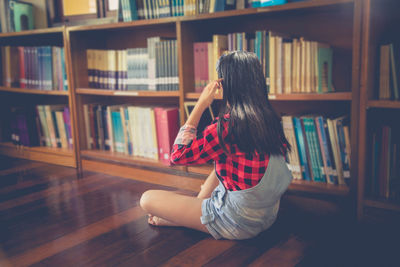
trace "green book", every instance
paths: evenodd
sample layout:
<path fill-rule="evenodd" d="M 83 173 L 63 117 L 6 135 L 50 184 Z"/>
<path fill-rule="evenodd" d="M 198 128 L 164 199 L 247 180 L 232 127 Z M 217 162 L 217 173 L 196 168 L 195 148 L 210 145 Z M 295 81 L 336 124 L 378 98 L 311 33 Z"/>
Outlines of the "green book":
<path fill-rule="evenodd" d="M 393 42 L 389 45 L 390 49 L 390 54 L 391 70 L 392 82 L 393 88 L 393 92 L 394 100 L 399 100 L 399 91 L 397 77 L 397 73 L 395 63 L 395 58 L 393 46 Z"/>
<path fill-rule="evenodd" d="M 333 52 L 331 48 L 330 47 L 320 44 L 319 43 L 317 57 L 318 55 L 318 93 L 324 93 L 331 92 L 333 91 L 332 84 L 332 62 Z"/>
<path fill-rule="evenodd" d="M 33 4 L 17 1 L 13 0 L 11 1 L 10 2 L 10 10 L 11 16 L 13 19 L 15 31 L 17 32 L 21 31 L 34 29 Z"/>

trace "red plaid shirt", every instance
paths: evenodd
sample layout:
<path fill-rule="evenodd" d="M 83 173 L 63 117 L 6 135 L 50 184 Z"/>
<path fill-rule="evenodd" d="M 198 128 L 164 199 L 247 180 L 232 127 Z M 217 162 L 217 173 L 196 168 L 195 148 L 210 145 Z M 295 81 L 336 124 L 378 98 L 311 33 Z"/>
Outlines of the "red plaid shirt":
<path fill-rule="evenodd" d="M 242 190 L 250 188 L 258 184 L 265 172 L 268 165 L 269 159 L 268 154 L 260 154 L 256 152 L 252 155 L 248 155 L 238 150 L 237 145 L 227 143 L 226 139 L 228 131 L 228 115 L 223 119 L 223 137 L 229 154 L 225 152 L 219 142 L 217 131 L 217 122 L 215 121 L 210 125 L 206 127 L 202 133 L 196 136 L 196 129 L 190 126 L 185 125 L 181 127 L 174 144 L 171 154 L 171 164 L 178 164 L 186 165 L 199 164 L 203 164 L 214 161 L 216 173 L 218 177 L 223 183 L 226 189 L 232 191 Z"/>

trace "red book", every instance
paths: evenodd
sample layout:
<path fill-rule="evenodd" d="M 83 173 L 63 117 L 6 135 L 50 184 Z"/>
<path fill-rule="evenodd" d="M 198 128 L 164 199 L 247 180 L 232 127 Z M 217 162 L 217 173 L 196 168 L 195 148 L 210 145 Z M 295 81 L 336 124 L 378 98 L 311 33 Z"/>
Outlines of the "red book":
<path fill-rule="evenodd" d="M 157 140 L 158 144 L 158 149 L 159 157 L 160 161 L 167 165 L 170 165 L 170 152 L 174 142 L 179 130 L 179 113 L 177 107 L 156 107 L 154 109 L 156 121 Z"/>
<path fill-rule="evenodd" d="M 208 53 L 211 51 L 208 51 L 208 43 L 206 42 L 202 43 L 201 44 L 200 49 L 200 53 L 201 61 L 200 59 L 201 64 L 200 79 L 201 87 L 200 92 L 202 91 L 204 87 L 208 84 L 209 78 L 209 73 L 208 66 L 209 68 L 208 58 L 209 60 Z"/>
<path fill-rule="evenodd" d="M 195 92 L 201 92 L 202 87 L 201 86 L 201 68 L 202 68 L 200 48 L 202 43 L 196 42 L 193 44 L 194 54 L 194 70 L 195 88 Z"/>
<path fill-rule="evenodd" d="M 19 78 L 20 88 L 26 88 L 26 84 L 25 67 L 24 49 L 24 47 L 20 46 L 18 47 L 19 55 Z"/>

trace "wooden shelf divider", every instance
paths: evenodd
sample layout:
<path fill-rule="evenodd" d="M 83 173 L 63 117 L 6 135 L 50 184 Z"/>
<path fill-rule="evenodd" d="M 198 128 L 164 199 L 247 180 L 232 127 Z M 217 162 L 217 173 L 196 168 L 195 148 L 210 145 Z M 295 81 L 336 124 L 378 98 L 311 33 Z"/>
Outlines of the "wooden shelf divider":
<path fill-rule="evenodd" d="M 370 108 L 385 108 L 396 109 L 400 109 L 400 101 L 382 100 L 369 100 L 367 106 Z"/>
<path fill-rule="evenodd" d="M 52 34 L 62 34 L 64 30 L 64 27 L 55 27 L 51 28 L 47 28 L 39 29 L 28 30 L 17 32 L 0 33 L 0 38 L 7 37 L 29 36 L 32 35 Z"/>
<path fill-rule="evenodd" d="M 99 150 L 81 150 L 81 154 L 83 159 L 92 160 L 98 160 L 111 163 L 128 165 L 136 167 L 142 167 L 155 168 L 160 169 L 169 168 L 173 170 L 185 171 L 185 166 L 169 166 L 165 164 L 158 160 L 151 159 L 129 155 L 124 154 L 122 153 L 114 152 Z"/>
<path fill-rule="evenodd" d="M 351 101 L 352 99 L 351 92 L 337 92 L 338 93 L 315 94 L 317 93 L 301 94 L 300 93 L 294 94 L 296 93 L 290 94 L 283 94 L 269 95 L 269 100 L 274 101 Z M 186 93 L 185 97 L 187 98 L 185 99 L 198 99 L 201 93 L 197 93 L 193 92 L 191 93 Z M 222 99 L 222 95 L 220 95 L 215 99 Z"/>
<path fill-rule="evenodd" d="M 15 93 L 25 94 L 29 94 L 48 95 L 53 95 L 68 96 L 70 92 L 66 91 L 46 90 L 33 89 L 21 88 L 12 88 L 8 87 L 0 86 L 0 91 Z"/>
<path fill-rule="evenodd" d="M 0 154 L 8 156 L 13 157 L 31 160 L 44 162 L 59 165 L 70 167 L 76 167 L 76 163 L 73 150 L 69 149 L 58 148 L 46 147 L 29 147 L 17 146 L 8 142 L 0 143 Z"/>
<path fill-rule="evenodd" d="M 300 180 L 292 180 L 290 187 L 289 185 L 289 190 L 321 194 L 332 195 L 347 196 L 349 193 L 349 187 L 345 185 L 335 185 L 319 182 L 308 181 Z M 214 167 L 211 164 L 209 165 L 188 166 L 188 172 L 200 174 L 206 177 L 210 174 Z"/>
<path fill-rule="evenodd" d="M 106 90 L 102 89 L 86 88 L 80 88 L 76 90 L 77 95 L 78 94 L 87 95 L 94 95 L 115 96 L 126 96 L 145 97 L 179 97 L 179 91 L 124 91 Z"/>
<path fill-rule="evenodd" d="M 366 198 L 368 199 L 364 199 L 364 205 L 368 207 L 372 207 L 376 208 L 389 210 L 396 211 L 400 211 L 400 203 L 397 203 L 387 200 L 372 199 Z"/>

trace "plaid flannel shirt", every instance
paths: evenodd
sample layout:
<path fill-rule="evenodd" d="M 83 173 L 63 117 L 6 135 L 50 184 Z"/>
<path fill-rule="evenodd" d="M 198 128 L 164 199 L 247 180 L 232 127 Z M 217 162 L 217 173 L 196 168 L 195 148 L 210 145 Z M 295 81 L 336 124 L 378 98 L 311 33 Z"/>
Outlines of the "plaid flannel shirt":
<path fill-rule="evenodd" d="M 257 185 L 263 176 L 268 165 L 269 159 L 268 154 L 260 154 L 256 152 L 251 155 L 246 155 L 245 153 L 238 150 L 237 145 L 227 143 L 228 125 L 229 116 L 225 116 L 223 120 L 223 137 L 229 153 L 225 152 L 219 142 L 217 131 L 217 124 L 216 119 L 211 125 L 207 126 L 203 132 L 196 136 L 196 128 L 188 125 L 182 126 L 177 136 L 172 149 L 171 156 L 171 163 L 174 164 L 186 165 L 203 164 L 215 161 L 215 168 L 217 176 L 222 182 L 227 190 L 234 191 L 247 189 Z"/>

